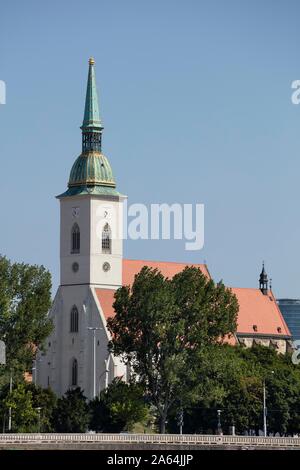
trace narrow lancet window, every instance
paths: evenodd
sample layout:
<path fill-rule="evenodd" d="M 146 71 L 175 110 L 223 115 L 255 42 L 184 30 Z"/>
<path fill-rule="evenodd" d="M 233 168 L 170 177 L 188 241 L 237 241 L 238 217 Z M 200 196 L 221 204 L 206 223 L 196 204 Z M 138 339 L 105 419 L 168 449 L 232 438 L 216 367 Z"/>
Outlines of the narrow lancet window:
<path fill-rule="evenodd" d="M 71 311 L 70 320 L 70 332 L 73 333 L 77 333 L 78 331 L 78 310 L 76 306 L 73 306 Z"/>
<path fill-rule="evenodd" d="M 73 386 L 77 386 L 78 382 L 78 363 L 76 359 L 73 359 L 72 363 L 71 378 L 71 385 Z"/>
<path fill-rule="evenodd" d="M 71 239 L 71 253 L 80 253 L 80 231 L 79 227 L 77 223 L 75 223 L 72 228 Z"/>

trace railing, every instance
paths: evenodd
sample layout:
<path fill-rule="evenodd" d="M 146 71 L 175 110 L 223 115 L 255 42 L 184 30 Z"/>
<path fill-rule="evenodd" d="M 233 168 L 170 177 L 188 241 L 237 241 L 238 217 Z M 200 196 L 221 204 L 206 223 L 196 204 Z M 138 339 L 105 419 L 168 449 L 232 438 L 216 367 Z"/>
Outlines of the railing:
<path fill-rule="evenodd" d="M 0 445 L 5 443 L 9 444 L 13 443 L 24 444 L 63 443 L 132 443 L 167 444 L 212 445 L 240 446 L 285 447 L 300 447 L 300 438 L 296 437 L 283 437 L 239 436 L 199 435 L 160 434 L 109 434 L 99 433 L 95 434 L 91 433 L 82 434 L 78 433 L 74 434 L 68 433 L 42 433 L 38 434 L 24 433 L 16 434 L 0 434 Z"/>

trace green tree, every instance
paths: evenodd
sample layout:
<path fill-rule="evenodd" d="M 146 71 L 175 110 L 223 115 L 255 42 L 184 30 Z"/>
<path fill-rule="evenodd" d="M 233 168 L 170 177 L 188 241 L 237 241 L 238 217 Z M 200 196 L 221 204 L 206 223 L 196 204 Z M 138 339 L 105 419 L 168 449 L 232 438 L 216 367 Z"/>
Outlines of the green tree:
<path fill-rule="evenodd" d="M 26 388 L 32 393 L 32 401 L 34 409 L 40 408 L 40 432 L 53 432 L 54 430 L 52 420 L 52 415 L 57 403 L 57 397 L 51 388 L 44 389 L 39 386 L 30 383 L 26 384 Z"/>
<path fill-rule="evenodd" d="M 19 383 L 12 391 L 12 393 L 7 393 L 2 402 L 2 409 L 4 420 L 5 418 L 6 430 L 8 425 L 8 411 L 11 406 L 12 412 L 12 432 L 36 432 L 38 427 L 38 413 L 33 404 L 32 396 L 32 392 L 27 388 L 25 383 Z"/>
<path fill-rule="evenodd" d="M 129 363 L 143 385 L 150 400 L 157 409 L 160 419 L 160 432 L 165 432 L 165 424 L 169 409 L 179 396 L 183 402 L 195 399 L 196 390 L 198 386 L 198 374 L 199 354 L 207 345 L 221 343 L 227 334 L 232 334 L 236 329 L 238 305 L 235 295 L 221 283 L 217 284 L 206 278 L 198 268 L 188 267 L 171 279 L 165 278 L 159 271 L 144 267 L 135 278 L 132 287 L 121 287 L 115 294 L 114 308 L 116 316 L 108 320 L 108 326 L 113 338 L 109 345 L 110 350 L 116 355 L 121 356 L 124 361 Z"/>
<path fill-rule="evenodd" d="M 237 434 L 253 431 L 257 434 L 259 430 L 263 430 L 263 384 L 265 380 L 268 415 L 267 416 L 268 432 L 284 434 L 291 433 L 300 433 L 300 367 L 293 365 L 289 354 L 282 355 L 267 347 L 257 346 L 248 349 L 240 346 L 218 345 L 211 345 L 203 354 L 200 362 L 198 382 L 202 384 L 198 389 L 198 396 L 194 403 L 187 403 L 184 412 L 184 432 L 192 433 L 197 432 L 215 432 L 217 425 L 217 408 L 222 410 L 221 416 L 223 432 L 228 433 L 230 425 L 235 424 Z M 180 400 L 176 401 L 171 408 L 168 426 L 169 431 L 174 432 L 178 431 L 177 416 L 180 405 Z"/>
<path fill-rule="evenodd" d="M 242 351 L 241 353 L 248 363 L 252 363 L 256 370 L 259 376 L 259 386 L 261 395 L 261 404 L 263 393 L 263 382 L 265 382 L 266 392 L 266 401 L 268 413 L 267 417 L 268 427 L 268 431 L 273 433 L 277 432 L 284 436 L 287 432 L 299 432 L 300 410 L 298 405 L 300 396 L 300 371 L 299 366 L 295 366 L 292 362 L 290 354 L 277 354 L 273 349 L 260 346 L 256 346 L 248 350 Z M 261 417 L 260 423 L 262 423 L 262 410 Z"/>
<path fill-rule="evenodd" d="M 242 432 L 259 423 L 261 408 L 261 387 L 253 366 L 237 354 L 238 346 L 233 347 L 226 344 L 211 344 L 202 351 L 199 360 L 196 380 L 198 384 L 196 401 L 184 404 L 184 432 L 191 433 L 215 432 L 217 428 L 217 410 L 221 408 L 222 425 L 223 431 L 228 432 L 229 426 L 235 424 L 238 432 Z M 181 404 L 179 399 L 172 407 L 168 427 L 171 432 L 178 431 L 177 417 Z"/>
<path fill-rule="evenodd" d="M 148 408 L 143 397 L 143 391 L 140 385 L 136 384 L 127 384 L 119 378 L 116 378 L 107 389 L 102 391 L 99 397 L 90 402 L 91 416 L 90 428 L 95 431 L 112 432 L 119 432 L 123 430 L 130 430 L 134 424 L 145 420 L 148 415 Z"/>
<path fill-rule="evenodd" d="M 53 412 L 52 419 L 52 424 L 55 431 L 60 432 L 71 432 L 75 433 L 86 432 L 90 419 L 89 407 L 82 390 L 78 387 L 76 389 L 68 390 L 65 395 L 57 400 L 57 404 Z"/>
<path fill-rule="evenodd" d="M 0 338 L 6 343 L 7 365 L 0 377 L 0 386 L 9 382 L 10 369 L 13 369 L 14 380 L 20 379 L 24 371 L 30 368 L 38 347 L 42 349 L 44 339 L 50 334 L 52 328 L 52 324 L 47 315 L 49 309 L 51 304 L 51 274 L 42 266 L 33 266 L 21 263 L 11 263 L 6 257 L 0 257 Z"/>
<path fill-rule="evenodd" d="M 14 386 L 11 395 L 8 384 L 2 388 L 0 399 L 0 425 L 1 429 L 8 429 L 9 406 L 12 408 L 12 430 L 15 432 L 36 432 L 40 429 L 41 432 L 50 432 L 53 430 L 51 423 L 52 414 L 57 400 L 56 396 L 51 389 L 44 389 L 31 383 L 23 381 L 18 383 Z M 38 408 L 40 408 L 40 417 L 39 415 Z"/>

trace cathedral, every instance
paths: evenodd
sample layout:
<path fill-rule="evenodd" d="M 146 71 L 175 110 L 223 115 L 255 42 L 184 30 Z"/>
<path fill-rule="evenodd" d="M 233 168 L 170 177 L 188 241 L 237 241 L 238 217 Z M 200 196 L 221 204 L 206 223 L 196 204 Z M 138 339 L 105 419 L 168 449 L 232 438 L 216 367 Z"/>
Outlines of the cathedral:
<path fill-rule="evenodd" d="M 57 197 L 60 203 L 60 284 L 49 314 L 55 328 L 46 343 L 46 352 L 38 354 L 36 361 L 36 382 L 45 388 L 50 386 L 59 397 L 72 387 L 80 387 L 89 399 L 97 395 L 117 377 L 127 378 L 127 371 L 125 366 L 119 359 L 108 352 L 107 345 L 111 337 L 106 325 L 107 318 L 114 315 L 113 307 L 114 293 L 121 285 L 131 285 L 135 275 L 146 265 L 160 270 L 164 276 L 172 277 L 190 264 L 181 263 L 123 259 L 123 250 L 122 232 L 123 224 L 123 204 L 126 197 L 118 192 L 111 167 L 107 158 L 102 152 L 102 136 L 103 128 L 100 116 L 96 84 L 94 60 L 90 58 L 84 115 L 82 126 L 82 152 L 72 165 L 68 185 L 68 189 Z M 291 344 L 291 335 L 283 318 L 268 282 L 268 278 L 263 266 L 259 281 L 259 288 L 231 288 L 238 300 L 239 308 L 237 332 L 227 340 L 231 344 L 242 344 L 249 347 L 255 344 L 262 344 L 284 353 Z M 210 279 L 210 275 L 207 265 L 195 265 Z"/>

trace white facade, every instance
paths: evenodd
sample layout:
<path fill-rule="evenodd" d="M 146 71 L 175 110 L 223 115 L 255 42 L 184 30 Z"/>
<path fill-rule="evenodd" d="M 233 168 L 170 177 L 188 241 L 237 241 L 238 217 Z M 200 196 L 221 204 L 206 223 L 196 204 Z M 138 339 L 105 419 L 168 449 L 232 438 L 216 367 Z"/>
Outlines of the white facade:
<path fill-rule="evenodd" d="M 123 197 L 82 195 L 64 197 L 60 199 L 61 214 L 60 221 L 60 263 L 61 281 L 50 314 L 55 328 L 46 343 L 46 354 L 40 354 L 36 362 L 37 370 L 36 377 L 37 383 L 43 387 L 49 386 L 60 396 L 72 387 L 79 386 L 88 398 L 93 398 L 94 380 L 93 366 L 94 354 L 93 332 L 88 327 L 103 328 L 96 331 L 96 393 L 103 389 L 116 377 L 126 375 L 126 368 L 119 360 L 108 353 L 107 346 L 110 336 L 106 326 L 106 321 L 95 289 L 102 288 L 114 290 L 122 285 L 122 263 Z M 108 225 L 111 233 L 110 250 L 103 250 L 102 239 L 103 228 Z M 73 252 L 72 231 L 76 223 L 80 233 L 80 249 Z M 72 327 L 71 312 L 75 306 L 78 312 L 78 327 Z"/>

